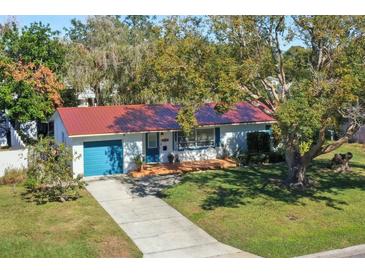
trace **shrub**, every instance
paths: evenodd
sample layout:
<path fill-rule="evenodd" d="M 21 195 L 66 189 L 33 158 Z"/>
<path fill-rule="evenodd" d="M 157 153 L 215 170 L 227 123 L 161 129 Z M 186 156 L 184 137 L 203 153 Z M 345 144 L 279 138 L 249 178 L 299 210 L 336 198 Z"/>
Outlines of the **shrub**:
<path fill-rule="evenodd" d="M 245 153 L 240 153 L 236 155 L 235 155 L 233 159 L 237 162 L 235 163 L 237 163 L 242 166 L 248 165 L 248 155 Z"/>
<path fill-rule="evenodd" d="M 277 163 L 285 161 L 285 159 L 284 155 L 280 152 L 272 152 L 268 153 L 241 153 L 235 157 L 233 158 L 241 165 L 259 164 L 268 163 Z"/>
<path fill-rule="evenodd" d="M 141 154 L 139 154 L 135 156 L 134 159 L 133 159 L 138 171 L 141 171 L 143 169 L 144 159 L 143 155 Z"/>
<path fill-rule="evenodd" d="M 168 158 L 168 162 L 170 163 L 174 163 L 175 159 L 175 155 L 173 153 L 169 153 L 167 157 Z"/>
<path fill-rule="evenodd" d="M 285 157 L 282 152 L 277 151 L 275 152 L 270 152 L 269 155 L 269 162 L 272 163 L 276 163 L 283 162 L 285 161 Z"/>
<path fill-rule="evenodd" d="M 0 184 L 5 184 L 10 185 L 22 183 L 25 181 L 27 177 L 27 173 L 26 169 L 22 168 L 21 169 L 13 168 L 6 168 L 4 172 L 4 176 L 0 178 Z"/>
<path fill-rule="evenodd" d="M 267 163 L 268 161 L 268 155 L 264 153 L 259 153 L 255 154 L 249 154 L 248 160 L 247 160 L 249 164 L 258 164 Z"/>
<path fill-rule="evenodd" d="M 28 179 L 25 185 L 27 188 L 29 197 L 38 203 L 43 203 L 53 201 L 63 201 L 74 200 L 80 197 L 79 191 L 83 186 L 84 184 L 80 177 L 74 178 L 73 175 L 71 165 L 73 157 L 71 148 L 63 144 L 58 145 L 50 138 L 39 139 L 39 142 L 29 149 L 28 161 L 29 165 L 28 172 Z"/>

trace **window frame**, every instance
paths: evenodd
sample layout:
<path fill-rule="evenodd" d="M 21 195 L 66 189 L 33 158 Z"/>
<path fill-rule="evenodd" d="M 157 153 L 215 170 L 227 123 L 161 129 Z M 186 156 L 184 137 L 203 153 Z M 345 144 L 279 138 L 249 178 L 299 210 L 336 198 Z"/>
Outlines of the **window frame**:
<path fill-rule="evenodd" d="M 154 149 L 158 148 L 158 136 L 157 131 L 156 133 L 148 133 L 147 136 L 147 149 Z M 156 137 L 155 144 L 155 146 L 150 146 L 150 136 L 154 135 Z"/>
<path fill-rule="evenodd" d="M 182 131 L 177 131 L 176 133 L 176 137 L 174 150 L 182 151 L 185 150 L 195 150 L 204 149 L 212 147 L 215 147 L 216 143 L 215 128 L 214 127 L 210 128 L 198 128 L 193 130 L 193 136 L 194 136 L 193 140 L 185 142 L 180 141 L 185 137 Z M 205 141 L 199 141 L 198 138 L 198 131 L 201 130 L 210 130 L 212 139 L 211 137 L 209 140 Z M 182 143 L 184 143 L 189 144 L 184 146 L 183 146 Z M 202 145 L 198 143 L 203 143 L 207 143 Z"/>

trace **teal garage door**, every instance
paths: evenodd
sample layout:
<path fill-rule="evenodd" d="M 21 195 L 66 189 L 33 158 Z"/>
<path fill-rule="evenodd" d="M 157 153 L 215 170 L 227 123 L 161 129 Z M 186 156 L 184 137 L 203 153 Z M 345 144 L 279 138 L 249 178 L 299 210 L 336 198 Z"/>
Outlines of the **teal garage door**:
<path fill-rule="evenodd" d="M 123 173 L 123 151 L 122 140 L 114 140 L 110 141 L 84 142 L 84 176 L 97 176 L 104 175 L 119 174 Z"/>

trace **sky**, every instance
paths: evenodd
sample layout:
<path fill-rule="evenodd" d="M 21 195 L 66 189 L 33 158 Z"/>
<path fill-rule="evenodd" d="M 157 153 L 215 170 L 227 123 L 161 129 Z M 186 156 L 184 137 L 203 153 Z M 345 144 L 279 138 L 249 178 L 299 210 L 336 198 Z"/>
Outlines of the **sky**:
<path fill-rule="evenodd" d="M 61 35 L 65 33 L 64 28 L 69 28 L 71 25 L 71 19 L 75 18 L 85 23 L 87 16 L 73 15 L 58 15 L 36 16 L 30 15 L 26 16 L 22 15 L 23 16 L 15 16 L 16 20 L 21 28 L 22 26 L 28 25 L 33 22 L 38 22 L 40 21 L 45 24 L 49 24 L 53 30 L 57 30 L 60 31 Z M 283 50 L 286 50 L 295 45 L 303 46 L 302 42 L 298 40 L 294 40 L 289 44 L 282 43 Z M 11 17 L 3 15 L 0 15 L 0 24 L 6 22 Z M 160 17 L 162 16 L 157 16 Z"/>
<path fill-rule="evenodd" d="M 33 22 L 37 22 L 41 21 L 42 23 L 49 24 L 53 30 L 57 30 L 61 32 L 62 33 L 64 33 L 64 28 L 67 28 L 71 26 L 71 19 L 75 18 L 80 20 L 82 21 L 86 21 L 87 16 L 69 15 L 43 16 L 35 16 L 31 15 L 33 16 L 15 16 L 16 20 L 19 24 L 20 28 L 26 25 L 28 25 Z M 0 15 L 0 23 L 2 23 L 6 22 L 9 18 L 9 16 Z"/>

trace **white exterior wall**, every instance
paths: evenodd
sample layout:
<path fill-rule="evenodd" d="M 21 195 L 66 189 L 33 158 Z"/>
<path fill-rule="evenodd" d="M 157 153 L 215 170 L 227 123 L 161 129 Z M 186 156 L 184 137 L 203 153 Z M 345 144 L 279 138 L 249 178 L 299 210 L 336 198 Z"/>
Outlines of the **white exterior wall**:
<path fill-rule="evenodd" d="M 232 154 L 242 149 L 247 151 L 247 133 L 249 132 L 260 131 L 265 131 L 266 124 L 262 123 L 264 124 L 256 124 L 234 125 L 225 125 L 221 126 L 221 144 L 226 146 L 226 147 L 231 155 Z"/>
<path fill-rule="evenodd" d="M 26 168 L 28 167 L 27 156 L 28 150 L 26 149 L 22 149 L 20 150 L 14 150 L 0 151 L 0 177 L 4 175 L 4 172 L 6 168 L 18 168 L 16 169 L 22 168 Z"/>
<path fill-rule="evenodd" d="M 66 143 L 72 146 L 74 155 L 73 170 L 75 176 L 84 173 L 84 160 L 83 155 L 84 149 L 83 142 L 115 140 L 122 140 L 123 144 L 123 172 L 127 173 L 135 169 L 134 158 L 136 155 L 141 154 L 145 155 L 146 151 L 145 144 L 145 133 L 107 135 L 97 136 L 69 138 L 61 120 L 56 116 L 54 120 L 55 124 L 55 138 L 57 142 L 61 142 L 62 138 L 62 131 L 65 132 Z M 180 161 L 208 160 L 217 158 L 222 153 L 222 147 L 180 151 L 173 151 L 173 132 L 163 132 L 163 134 L 160 133 L 160 162 L 168 162 L 168 155 L 172 152 L 178 154 Z M 244 125 L 224 125 L 220 127 L 220 140 L 222 145 L 226 145 L 226 146 L 231 154 L 240 149 L 247 149 L 246 134 L 253 131 L 264 131 L 267 124 L 246 124 Z M 162 149 L 166 146 L 166 150 Z"/>
<path fill-rule="evenodd" d="M 83 156 L 84 148 L 83 143 L 86 142 L 97 141 L 118 140 L 122 140 L 123 146 L 123 172 L 127 173 L 135 168 L 135 166 L 133 158 L 137 155 L 143 153 L 143 134 L 138 133 L 136 134 L 129 134 L 107 135 L 101 136 L 83 137 L 71 138 L 72 145 L 74 157 L 73 165 L 73 169 L 74 175 L 84 174 L 84 160 Z"/>
<path fill-rule="evenodd" d="M 221 146 L 223 145 L 227 148 L 229 153 L 232 154 L 240 150 L 247 150 L 247 138 L 246 134 L 249 132 L 260 131 L 265 131 L 268 124 L 252 124 L 230 125 L 220 125 L 220 140 Z M 195 149 L 182 151 L 174 151 L 174 154 L 178 154 L 180 161 L 187 161 L 204 160 L 215 159 L 222 154 L 222 147 L 217 148 Z"/>
<path fill-rule="evenodd" d="M 218 154 L 216 148 L 199 149 L 180 151 L 174 150 L 173 145 L 173 132 L 164 132 L 163 135 L 160 132 L 160 162 L 164 162 L 164 163 L 168 162 L 168 155 L 173 152 L 176 155 L 178 155 L 180 161 L 188 161 L 205 160 L 218 158 L 217 157 Z M 164 146 L 166 146 L 167 150 L 163 150 Z"/>
<path fill-rule="evenodd" d="M 158 135 L 160 135 L 160 162 L 168 162 L 168 156 L 173 150 L 173 132 L 162 132 Z M 164 150 L 164 147 L 166 147 L 166 150 Z"/>
<path fill-rule="evenodd" d="M 71 137 L 70 139 L 68 135 L 68 134 L 60 117 L 58 113 L 55 113 L 54 120 L 54 138 L 55 140 L 58 144 L 63 142 L 62 137 L 63 134 L 64 136 L 64 138 L 65 144 L 72 145 Z"/>

